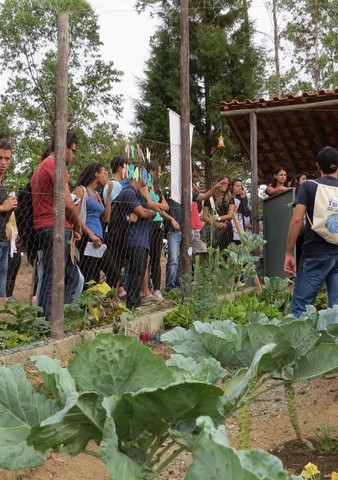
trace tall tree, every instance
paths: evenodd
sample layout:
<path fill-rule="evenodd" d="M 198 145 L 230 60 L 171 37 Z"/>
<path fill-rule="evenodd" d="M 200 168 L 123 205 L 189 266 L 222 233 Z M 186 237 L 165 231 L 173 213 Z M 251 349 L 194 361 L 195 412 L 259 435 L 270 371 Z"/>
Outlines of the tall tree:
<path fill-rule="evenodd" d="M 0 98 L 2 108 L 11 112 L 11 128 L 16 131 L 17 152 L 25 154 L 27 142 L 33 147 L 34 141 L 39 140 L 36 155 L 41 152 L 41 142 L 45 139 L 50 139 L 54 131 L 56 101 L 57 31 L 57 15 L 64 10 L 70 13 L 69 85 L 69 99 L 68 110 L 70 127 L 75 128 L 85 137 L 108 126 L 104 122 L 99 129 L 100 120 L 107 114 L 119 115 L 121 111 L 121 98 L 113 93 L 114 84 L 120 81 L 121 72 L 114 69 L 113 63 L 103 61 L 100 52 L 101 45 L 97 18 L 87 0 L 4 0 L 0 5 L 0 15 L 2 19 L 2 27 L 0 31 L 0 59 L 7 78 L 7 86 Z M 113 129 L 116 133 L 117 125 L 108 128 L 107 132 Z M 29 154 L 34 157 L 34 150 Z"/>
<path fill-rule="evenodd" d="M 264 57 L 261 50 L 254 47 L 252 39 L 253 27 L 248 16 L 249 1 L 244 0 L 190 0 L 190 103 L 191 123 L 195 125 L 194 146 L 204 155 L 206 179 L 210 185 L 212 160 L 217 151 L 217 138 L 221 131 L 221 122 L 218 109 L 221 100 L 243 100 L 257 97 L 262 83 Z M 146 79 L 140 82 L 141 99 L 136 106 L 136 125 L 141 131 L 143 136 L 164 141 L 168 138 L 168 124 L 167 107 L 179 112 L 179 2 L 175 0 L 140 0 L 137 5 L 141 9 L 156 5 L 156 12 L 162 23 L 152 40 L 151 54 L 145 72 Z M 238 150 L 227 137 L 226 142 L 228 156 L 233 154 Z M 228 136 L 224 125 L 223 136 Z"/>
<path fill-rule="evenodd" d="M 297 2 L 286 0 L 284 6 L 288 11 L 291 18 L 287 25 L 286 34 L 286 38 L 292 43 L 294 50 L 293 62 L 296 67 L 300 71 L 300 75 L 306 80 L 310 80 L 315 90 L 319 90 L 320 88 L 331 89 L 338 85 L 338 0 L 301 0 Z"/>
<path fill-rule="evenodd" d="M 292 0 L 266 0 L 265 5 L 274 17 L 274 34 L 278 39 L 278 48 L 284 57 L 284 71 L 281 76 L 281 90 L 283 94 L 291 92 L 297 95 L 303 91 L 315 91 L 321 89 L 330 90 L 338 86 L 338 0 L 300 0 L 296 2 Z M 281 26 L 275 21 L 277 12 L 284 19 Z M 270 93 L 277 94 L 269 88 Z"/>

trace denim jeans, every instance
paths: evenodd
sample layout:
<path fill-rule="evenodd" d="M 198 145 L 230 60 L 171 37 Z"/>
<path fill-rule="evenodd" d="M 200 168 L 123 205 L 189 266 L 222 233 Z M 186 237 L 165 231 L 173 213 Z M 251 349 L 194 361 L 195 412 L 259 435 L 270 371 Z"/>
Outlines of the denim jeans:
<path fill-rule="evenodd" d="M 168 245 L 168 257 L 166 267 L 166 290 L 170 290 L 179 286 L 180 282 L 180 261 L 181 251 L 182 231 L 173 231 L 168 233 L 167 237 Z"/>
<path fill-rule="evenodd" d="M 320 255 L 313 257 L 303 257 L 300 262 L 296 277 L 291 307 L 291 313 L 298 318 L 306 309 L 306 305 L 313 305 L 321 287 L 326 282 L 328 293 L 329 308 L 338 303 L 338 254 L 336 255 Z"/>
<path fill-rule="evenodd" d="M 6 295 L 6 284 L 7 278 L 8 262 L 9 242 L 0 242 L 0 297 L 5 297 Z"/>
<path fill-rule="evenodd" d="M 52 266 L 53 262 L 52 254 L 53 244 L 53 227 L 45 227 L 37 231 L 39 243 L 38 266 L 37 265 L 38 276 L 37 299 L 37 305 L 42 307 L 45 317 L 50 320 L 51 314 L 51 308 L 53 281 L 53 270 Z M 78 292 L 80 279 L 79 269 L 76 264 L 72 264 L 70 256 L 70 248 L 72 232 L 70 229 L 65 229 L 65 284 L 64 303 L 67 304 L 73 303 L 74 299 L 74 295 Z"/>

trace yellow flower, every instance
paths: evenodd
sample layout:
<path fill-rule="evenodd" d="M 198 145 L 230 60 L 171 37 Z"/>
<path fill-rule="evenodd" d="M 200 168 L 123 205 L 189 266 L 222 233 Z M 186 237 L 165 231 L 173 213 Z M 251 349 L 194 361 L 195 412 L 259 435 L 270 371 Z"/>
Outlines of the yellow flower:
<path fill-rule="evenodd" d="M 100 293 L 104 295 L 106 295 L 110 292 L 111 288 L 109 286 L 106 282 L 104 282 L 100 284 L 95 284 L 91 289 Z"/>
<path fill-rule="evenodd" d="M 98 321 L 99 323 L 99 312 L 98 308 L 94 307 L 92 310 L 92 312 L 93 316 L 97 323 Z"/>
<path fill-rule="evenodd" d="M 338 472 L 332 472 L 331 480 L 338 480 Z"/>
<path fill-rule="evenodd" d="M 304 470 L 302 471 L 301 476 L 305 479 L 314 479 L 315 477 L 315 475 L 320 474 L 320 472 L 317 467 L 317 466 L 309 462 L 306 466 L 305 464 Z"/>

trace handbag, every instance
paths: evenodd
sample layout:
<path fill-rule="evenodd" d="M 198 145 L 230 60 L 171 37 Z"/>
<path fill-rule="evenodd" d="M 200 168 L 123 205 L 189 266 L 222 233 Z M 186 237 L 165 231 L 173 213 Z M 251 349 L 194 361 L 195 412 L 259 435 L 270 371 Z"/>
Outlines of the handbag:
<path fill-rule="evenodd" d="M 79 213 L 79 216 L 83 223 L 86 223 L 86 202 L 87 204 L 86 197 L 86 188 L 83 186 L 80 187 L 83 189 L 83 195 L 81 201 Z"/>

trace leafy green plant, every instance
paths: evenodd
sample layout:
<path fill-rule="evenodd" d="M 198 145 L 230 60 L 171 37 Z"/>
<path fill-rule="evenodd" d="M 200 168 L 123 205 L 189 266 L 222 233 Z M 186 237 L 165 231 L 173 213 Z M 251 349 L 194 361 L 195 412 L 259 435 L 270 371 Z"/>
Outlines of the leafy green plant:
<path fill-rule="evenodd" d="M 323 285 L 316 298 L 315 305 L 316 309 L 319 310 L 323 310 L 327 308 L 328 308 L 328 300 L 327 289 L 326 285 Z"/>
<path fill-rule="evenodd" d="M 31 342 L 31 338 L 29 337 L 25 334 L 20 334 L 14 331 L 8 330 L 4 330 L 0 331 L 0 348 L 7 349 L 13 348 Z"/>
<path fill-rule="evenodd" d="M 94 284 L 94 282 L 89 282 L 93 284 L 90 288 L 84 290 L 78 294 L 75 302 L 65 306 L 65 328 L 70 331 L 88 329 L 112 322 L 113 320 L 117 320 L 127 309 L 124 304 L 118 301 L 113 301 L 113 297 L 116 293 L 116 289 L 112 289 L 106 284 Z"/>
<path fill-rule="evenodd" d="M 201 417 L 197 419 L 197 425 L 201 430 L 197 439 L 193 447 L 192 454 L 193 461 L 186 474 L 185 480 L 204 480 L 227 479 L 256 480 L 262 479 L 277 480 L 299 480 L 300 477 L 291 475 L 284 471 L 281 461 L 276 457 L 258 449 L 248 450 L 236 450 L 230 447 L 224 426 L 215 427 L 211 419 L 207 417 Z"/>
<path fill-rule="evenodd" d="M 327 424 L 324 424 L 317 428 L 314 438 L 318 446 L 320 452 L 325 455 L 332 455 L 338 453 L 338 438 L 331 426 Z"/>
<path fill-rule="evenodd" d="M 25 344 L 28 336 L 32 341 L 41 339 L 50 334 L 50 322 L 43 317 L 37 317 L 37 313 L 42 312 L 42 308 L 33 306 L 25 302 L 7 302 L 0 311 L 0 314 L 3 314 L 2 322 L 0 322 L 0 329 L 4 332 L 9 331 L 16 332 L 17 335 L 23 335 L 22 339 Z M 17 340 L 19 341 L 21 337 L 17 336 Z M 6 337 L 6 333 L 4 333 L 4 337 Z"/>
<path fill-rule="evenodd" d="M 262 298 L 266 298 L 268 304 L 274 304 L 277 308 L 281 309 L 285 315 L 289 309 L 290 304 L 292 295 L 292 290 L 290 287 L 292 281 L 288 278 L 274 277 L 264 277 L 264 282 L 265 286 L 264 290 L 261 295 Z"/>
<path fill-rule="evenodd" d="M 201 260 L 195 261 L 193 279 L 182 276 L 182 291 L 181 296 L 177 297 L 176 291 L 174 300 L 177 305 L 176 309 L 165 316 L 164 323 L 166 328 L 172 328 L 176 326 L 188 326 L 194 321 L 208 321 L 213 318 L 218 319 L 229 318 L 233 315 L 227 315 L 228 301 L 219 302 L 218 297 L 227 293 L 237 292 L 240 287 L 242 278 L 249 278 L 256 275 L 255 263 L 259 257 L 252 256 L 251 252 L 266 242 L 260 236 L 254 235 L 253 239 L 243 236 L 243 245 L 232 244 L 226 249 L 222 251 L 212 248 L 208 248 L 208 254 Z M 246 306 L 239 308 L 240 312 L 234 314 L 235 318 L 244 321 Z M 223 305 L 225 310 L 224 316 L 222 311 Z M 234 302 L 233 306 L 238 303 Z M 251 298 L 251 306 L 253 301 Z"/>
<path fill-rule="evenodd" d="M 250 238 L 244 233 L 241 240 L 242 243 L 238 245 L 234 243 L 232 243 L 225 249 L 220 252 L 219 257 L 219 268 L 217 271 L 217 278 L 222 285 L 230 293 L 238 291 L 241 286 L 242 280 L 252 278 L 256 275 L 256 265 L 259 259 L 260 258 L 252 254 L 255 251 L 266 242 L 260 235 L 255 234 Z"/>
<path fill-rule="evenodd" d="M 47 397 L 42 393 L 35 393 L 21 366 L 17 365 L 9 368 L 0 367 L 0 426 L 2 433 L 0 440 L 0 468 L 17 469 L 41 464 L 51 449 L 59 449 L 71 455 L 83 452 L 100 457 L 105 463 L 111 478 L 122 480 L 153 478 L 188 444 L 192 444 L 196 435 L 196 419 L 202 414 L 209 414 L 217 424 L 225 420 L 220 412 L 222 389 L 214 385 L 198 381 L 177 383 L 171 370 L 162 359 L 141 344 L 138 339 L 119 335 L 100 335 L 93 341 L 78 347 L 76 355 L 69 361 L 68 369 L 60 367 L 59 362 L 46 356 L 33 357 L 32 360 L 41 373 L 51 395 Z M 100 447 L 100 452 L 87 450 L 88 440 L 94 440 Z M 177 442 L 179 449 L 169 459 L 165 457 L 166 451 Z"/>
<path fill-rule="evenodd" d="M 176 353 L 193 358 L 197 361 L 203 358 L 216 358 L 231 377 L 227 384 L 226 396 L 233 381 L 235 386 L 240 378 L 244 375 L 247 368 L 251 368 L 256 355 L 269 345 L 273 346 L 256 373 L 255 382 L 249 381 L 246 392 L 236 401 L 236 408 L 241 408 L 244 404 L 264 391 L 260 388 L 269 378 L 278 376 L 283 383 L 286 392 L 289 416 L 298 439 L 303 441 L 298 419 L 294 387 L 295 383 L 301 380 L 307 380 L 338 369 L 338 344 L 334 335 L 338 321 L 333 312 L 320 312 L 316 316 L 309 309 L 309 316 L 299 319 L 291 316 L 275 320 L 271 324 L 265 316 L 254 324 L 238 325 L 229 320 L 210 323 L 194 322 L 188 331 L 178 327 L 170 332 L 164 333 L 161 337 L 162 341 L 170 346 Z M 248 414 L 243 410 L 243 415 L 242 429 L 248 432 Z M 241 439 L 243 445 L 247 445 L 245 434 Z"/>
<path fill-rule="evenodd" d="M 173 328 L 177 326 L 189 327 L 192 322 L 192 302 L 184 302 L 176 307 L 175 309 L 168 313 L 164 316 L 163 321 L 164 328 L 169 329 Z"/>
<path fill-rule="evenodd" d="M 244 292 L 237 294 L 235 300 L 229 302 L 227 299 L 223 299 L 214 306 L 210 316 L 211 319 L 222 320 L 231 319 L 236 323 L 247 323 L 251 321 L 255 321 L 256 316 L 264 315 L 270 319 L 283 317 L 278 306 L 273 303 L 269 303 L 265 298 L 263 293 L 258 292 L 254 290 L 250 291 Z"/>
<path fill-rule="evenodd" d="M 225 435 L 223 424 L 226 416 L 245 403 L 245 396 L 256 382 L 259 371 L 263 368 L 274 346 L 269 344 L 256 353 L 250 367 L 239 372 L 228 382 L 225 390 L 206 381 L 216 382 L 219 377 L 224 377 L 225 373 L 217 361 L 213 359 L 197 362 L 177 356 L 166 364 L 162 358 L 154 354 L 135 338 L 118 335 L 103 334 L 87 344 L 77 346 L 77 351 L 66 368 L 62 368 L 57 360 L 44 356 L 31 357 L 42 377 L 45 387 L 36 393 L 27 379 L 21 366 L 0 367 L 0 426 L 2 433 L 0 437 L 0 468 L 15 469 L 37 466 L 44 462 L 50 450 L 59 450 L 72 455 L 86 453 L 101 458 L 105 464 L 111 479 L 128 480 L 154 479 L 182 450 L 193 450 L 193 462 L 186 475 L 186 479 L 200 478 L 201 461 L 212 465 L 211 471 L 225 472 L 225 478 L 230 467 L 244 479 L 253 480 L 261 478 L 259 471 L 269 472 L 269 478 L 278 480 L 292 478 L 283 473 L 281 463 L 273 457 L 263 452 L 237 452 L 224 443 Z M 88 440 L 95 440 L 100 450 L 88 450 Z M 217 464 L 212 451 L 220 449 L 217 454 Z M 176 445 L 176 449 L 168 456 L 167 451 Z M 220 478 L 213 476 L 203 475 L 203 478 Z M 200 455 L 201 448 L 205 453 Z"/>

